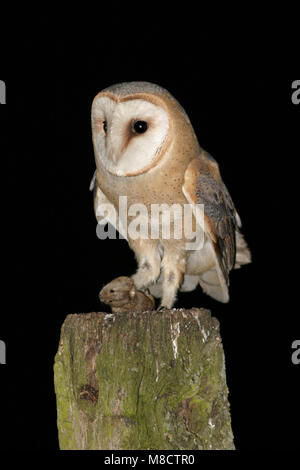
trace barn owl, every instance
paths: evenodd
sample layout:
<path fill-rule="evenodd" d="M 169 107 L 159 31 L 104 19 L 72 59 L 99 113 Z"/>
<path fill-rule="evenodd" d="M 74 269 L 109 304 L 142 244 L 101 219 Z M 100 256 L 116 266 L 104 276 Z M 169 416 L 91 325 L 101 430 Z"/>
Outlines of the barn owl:
<path fill-rule="evenodd" d="M 138 269 L 132 277 L 137 289 L 149 289 L 152 295 L 161 299 L 159 308 L 171 308 L 175 303 L 178 290 L 186 292 L 194 290 L 199 283 L 205 293 L 221 302 L 228 302 L 229 272 L 251 261 L 250 252 L 240 230 L 241 222 L 228 191 L 221 178 L 218 165 L 214 158 L 200 147 L 191 123 L 184 109 L 168 91 L 157 85 L 146 82 L 129 82 L 114 85 L 102 90 L 93 100 L 91 116 L 93 141 L 96 169 L 91 185 L 94 191 L 94 207 L 98 223 L 111 222 L 122 234 L 122 224 L 118 212 L 120 196 L 127 197 L 127 207 L 140 202 L 150 210 L 153 204 L 164 204 L 170 207 L 174 204 L 181 206 L 189 204 L 193 211 L 193 222 L 203 235 L 201 247 L 187 250 L 186 237 L 167 239 L 163 237 L 142 239 L 125 236 L 136 257 Z M 106 221 L 100 215 L 103 204 L 115 211 L 117 218 L 108 209 Z"/>

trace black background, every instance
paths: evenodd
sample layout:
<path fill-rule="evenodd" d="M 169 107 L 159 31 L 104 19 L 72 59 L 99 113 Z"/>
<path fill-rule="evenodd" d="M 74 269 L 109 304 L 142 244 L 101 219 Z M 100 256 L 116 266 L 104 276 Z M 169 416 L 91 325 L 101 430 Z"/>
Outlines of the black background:
<path fill-rule="evenodd" d="M 169 36 L 152 41 L 159 27 L 155 22 L 148 30 L 130 30 L 122 35 L 93 34 L 93 39 L 80 30 L 73 38 L 59 40 L 53 36 L 41 44 L 38 37 L 23 36 L 17 44 L 9 45 L 0 78 L 7 83 L 7 105 L 1 106 L 2 208 L 2 273 L 5 280 L 0 321 L 0 338 L 7 344 L 7 364 L 0 366 L 1 394 L 1 447 L 10 449 L 57 450 L 56 412 L 52 369 L 62 323 L 68 313 L 106 310 L 98 301 L 99 289 L 114 277 L 133 274 L 136 266 L 133 254 L 124 240 L 99 240 L 96 236 L 96 224 L 89 184 L 95 168 L 90 127 L 90 108 L 93 97 L 104 87 L 123 81 L 142 80 L 156 83 L 168 89 L 187 111 L 202 147 L 213 155 L 219 163 L 222 175 L 243 222 L 243 231 L 252 251 L 253 264 L 231 273 L 230 300 L 228 305 L 219 304 L 203 294 L 200 289 L 192 293 L 180 294 L 176 307 L 208 307 L 219 320 L 225 353 L 235 444 L 238 449 L 294 449 L 298 443 L 300 410 L 299 399 L 299 366 L 291 364 L 292 342 L 299 338 L 299 309 L 296 300 L 298 288 L 295 270 L 298 255 L 296 195 L 297 191 L 297 166 L 299 155 L 299 106 L 292 105 L 291 84 L 296 77 L 282 79 L 275 73 L 262 73 L 254 66 L 242 70 L 238 62 L 213 69 L 203 63 L 198 45 Z M 114 28 L 121 26 L 122 18 L 117 18 Z"/>

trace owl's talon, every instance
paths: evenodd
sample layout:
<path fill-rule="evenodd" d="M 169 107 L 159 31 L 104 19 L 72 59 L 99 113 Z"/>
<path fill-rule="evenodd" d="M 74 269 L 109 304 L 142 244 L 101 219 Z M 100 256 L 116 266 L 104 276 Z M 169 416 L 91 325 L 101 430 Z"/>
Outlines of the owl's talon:
<path fill-rule="evenodd" d="M 163 305 L 161 305 L 157 308 L 157 312 L 161 312 L 167 308 Z"/>

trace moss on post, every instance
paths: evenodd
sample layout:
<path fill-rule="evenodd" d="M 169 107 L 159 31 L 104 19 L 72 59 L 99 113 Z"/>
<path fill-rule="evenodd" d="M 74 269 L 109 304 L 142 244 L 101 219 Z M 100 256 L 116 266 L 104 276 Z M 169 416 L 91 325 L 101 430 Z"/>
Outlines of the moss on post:
<path fill-rule="evenodd" d="M 171 449 L 175 450 L 210 449 L 234 449 L 227 395 L 224 356 L 217 319 L 211 317 L 209 311 L 201 309 L 160 311 L 116 315 L 101 313 L 69 315 L 63 324 L 59 348 L 55 360 L 55 387 L 57 402 L 59 441 L 61 449 Z"/>

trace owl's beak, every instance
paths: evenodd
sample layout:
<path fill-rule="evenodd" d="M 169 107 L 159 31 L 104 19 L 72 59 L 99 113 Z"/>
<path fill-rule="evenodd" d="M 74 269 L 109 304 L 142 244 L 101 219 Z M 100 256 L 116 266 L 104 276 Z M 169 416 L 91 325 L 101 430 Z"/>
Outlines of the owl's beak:
<path fill-rule="evenodd" d="M 111 159 L 114 163 L 116 165 L 118 163 L 119 159 L 118 157 L 119 155 L 118 149 L 113 145 L 109 142 L 107 148 L 107 152 L 109 159 Z"/>
<path fill-rule="evenodd" d="M 116 165 L 118 163 L 118 159 L 116 155 L 116 153 L 112 153 L 111 158 Z"/>

